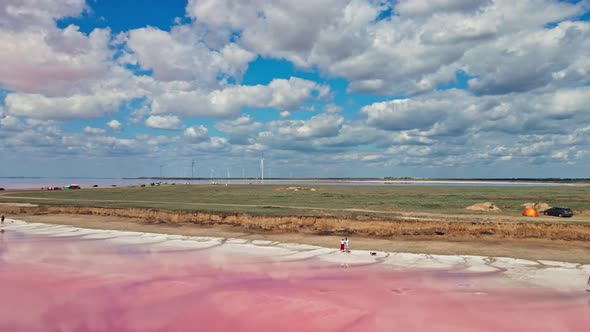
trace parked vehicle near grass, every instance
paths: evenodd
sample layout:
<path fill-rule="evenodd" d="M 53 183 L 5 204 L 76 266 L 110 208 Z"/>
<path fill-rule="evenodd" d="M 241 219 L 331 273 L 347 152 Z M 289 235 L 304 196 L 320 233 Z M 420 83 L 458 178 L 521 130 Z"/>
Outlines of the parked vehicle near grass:
<path fill-rule="evenodd" d="M 548 209 L 543 212 L 545 216 L 546 215 L 560 217 L 571 217 L 573 216 L 573 212 L 570 208 L 564 207 L 553 207 L 549 209 Z"/>

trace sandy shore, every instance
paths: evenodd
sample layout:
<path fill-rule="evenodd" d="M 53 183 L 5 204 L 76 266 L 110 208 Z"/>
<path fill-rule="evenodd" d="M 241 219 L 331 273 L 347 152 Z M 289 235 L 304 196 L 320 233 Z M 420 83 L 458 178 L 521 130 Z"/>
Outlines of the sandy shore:
<path fill-rule="evenodd" d="M 417 239 L 394 239 L 372 238 L 353 236 L 351 240 L 351 245 L 354 249 L 423 254 L 458 255 L 470 255 L 492 257 L 509 257 L 530 260 L 546 260 L 570 262 L 580 264 L 590 264 L 590 243 L 579 241 L 567 241 L 540 239 L 499 239 L 487 238 L 473 239 L 435 240 L 431 238 Z M 298 233 L 266 233 L 245 231 L 242 227 L 223 225 L 215 225 L 207 226 L 190 224 L 148 223 L 143 219 L 112 216 L 65 214 L 33 215 L 24 214 L 14 217 L 29 222 L 37 222 L 95 229 L 158 233 L 174 235 L 193 236 L 207 236 L 225 238 L 239 238 L 248 240 L 269 241 L 287 243 L 297 243 L 332 248 L 338 248 L 341 237 L 330 235 L 322 236 Z"/>
<path fill-rule="evenodd" d="M 518 285 L 518 287 L 550 288 L 566 291 L 583 291 L 586 281 L 590 272 L 590 264 L 580 264 L 569 262 L 558 261 L 556 257 L 568 258 L 558 255 L 553 259 L 522 259 L 502 257 L 503 249 L 487 244 L 485 246 L 477 245 L 478 250 L 489 250 L 500 255 L 475 255 L 474 243 L 447 244 L 444 250 L 442 243 L 433 243 L 381 241 L 358 238 L 352 239 L 353 250 L 349 253 L 342 253 L 335 248 L 338 238 L 332 237 L 321 237 L 303 238 L 296 235 L 256 235 L 219 229 L 171 228 L 149 225 L 142 225 L 140 220 L 122 220 L 104 217 L 60 216 L 37 216 L 28 218 L 31 222 L 9 219 L 0 227 L 7 232 L 19 232 L 34 236 L 67 238 L 73 235 L 75 238 L 102 239 L 115 243 L 152 246 L 155 250 L 177 250 L 181 248 L 221 250 L 227 254 L 255 256 L 278 260 L 297 260 L 313 258 L 332 264 L 378 264 L 396 269 L 451 269 L 460 267 L 464 271 L 469 272 L 501 274 L 501 278 L 497 280 L 498 285 Z M 450 253 L 445 255 L 428 254 L 427 251 L 440 252 L 446 250 Z M 537 250 L 549 253 L 556 250 L 536 246 Z M 424 253 L 408 253 L 407 247 Z M 471 248 L 473 254 L 457 254 L 464 251 Z M 70 225 L 85 225 L 84 229 Z M 375 256 L 363 247 L 376 252 Z"/>

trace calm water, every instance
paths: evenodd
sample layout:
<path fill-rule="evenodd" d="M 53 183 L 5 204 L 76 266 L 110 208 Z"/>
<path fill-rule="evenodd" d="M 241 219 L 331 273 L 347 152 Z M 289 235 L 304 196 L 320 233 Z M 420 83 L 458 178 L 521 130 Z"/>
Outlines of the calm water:
<path fill-rule="evenodd" d="M 239 254 L 240 250 L 227 251 L 221 246 L 205 249 L 167 248 L 152 244 L 128 244 L 114 241 L 108 237 L 25 235 L 11 230 L 0 235 L 0 331 L 23 332 L 47 331 L 76 332 L 103 331 L 256 331 L 389 331 L 590 331 L 590 298 L 577 294 L 539 289 L 524 289 L 498 282 L 500 272 L 474 273 L 459 269 L 443 270 L 398 270 L 378 264 L 348 267 L 309 259 L 286 262 Z"/>
<path fill-rule="evenodd" d="M 294 180 L 285 179 L 279 180 L 264 180 L 264 182 L 257 180 L 220 179 L 208 180 L 167 180 L 133 179 L 107 178 L 0 178 L 0 187 L 7 189 L 35 189 L 43 187 L 61 187 L 72 184 L 77 184 L 83 187 L 91 187 L 95 185 L 102 187 L 109 187 L 113 185 L 120 186 L 130 186 L 144 184 L 148 184 L 152 182 L 162 182 L 182 184 L 186 183 L 193 184 L 207 184 L 216 183 L 221 185 L 230 184 L 257 184 L 294 185 L 357 185 L 380 186 L 429 186 L 433 185 L 442 186 L 548 186 L 562 185 L 551 183 L 537 183 L 489 182 L 475 181 L 471 182 L 437 181 L 403 181 L 389 182 L 376 180 L 372 181 L 334 181 Z"/>

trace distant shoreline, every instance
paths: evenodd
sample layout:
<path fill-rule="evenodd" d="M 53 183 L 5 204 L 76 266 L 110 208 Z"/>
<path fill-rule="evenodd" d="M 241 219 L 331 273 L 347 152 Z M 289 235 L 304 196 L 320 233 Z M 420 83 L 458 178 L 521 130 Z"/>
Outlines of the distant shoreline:
<path fill-rule="evenodd" d="M 303 181 L 307 182 L 312 181 L 341 182 L 456 182 L 460 183 L 467 182 L 485 183 L 494 182 L 503 182 L 507 183 L 522 182 L 531 183 L 529 182 L 548 183 L 590 183 L 590 178 L 396 178 L 392 177 L 378 178 L 269 178 L 233 177 L 228 178 L 222 177 L 123 177 L 122 180 L 167 180 L 208 181 L 212 180 L 219 181 L 231 180 L 256 181 Z"/>
<path fill-rule="evenodd" d="M 79 185 L 83 188 L 98 187 L 102 188 L 111 187 L 129 187 L 154 184 L 172 184 L 207 185 L 211 184 L 246 185 L 300 185 L 304 186 L 313 185 L 321 185 L 380 186 L 507 186 L 581 186 L 590 185 L 590 181 L 580 180 L 518 179 L 402 179 L 380 179 L 358 178 L 342 179 L 330 178 L 326 179 L 318 178 L 303 178 L 299 179 L 283 178 L 260 179 L 248 178 L 151 178 L 77 178 L 34 178 L 0 177 L 0 188 L 7 190 L 32 190 L 50 187 L 61 187 L 73 184 Z"/>

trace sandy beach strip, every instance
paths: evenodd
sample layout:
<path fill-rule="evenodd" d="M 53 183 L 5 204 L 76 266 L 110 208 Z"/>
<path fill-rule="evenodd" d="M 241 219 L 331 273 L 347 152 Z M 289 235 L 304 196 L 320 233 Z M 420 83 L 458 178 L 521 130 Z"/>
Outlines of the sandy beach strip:
<path fill-rule="evenodd" d="M 502 271 L 502 278 L 507 282 L 524 287 L 539 287 L 570 291 L 583 290 L 590 271 L 590 264 L 583 264 L 551 260 L 534 260 L 514 258 L 471 255 L 447 255 L 388 251 L 384 250 L 364 250 L 354 246 L 357 240 L 353 239 L 351 253 L 342 253 L 334 246 L 330 247 L 301 243 L 278 241 L 273 239 L 239 238 L 235 237 L 171 234 L 119 229 L 119 230 L 82 228 L 70 225 L 61 225 L 8 219 L 0 227 L 6 232 L 18 232 L 33 236 L 65 238 L 72 237 L 79 239 L 97 239 L 118 244 L 147 246 L 157 251 L 176 250 L 180 248 L 220 250 L 233 255 L 245 255 L 282 261 L 312 259 L 332 264 L 350 265 L 359 264 L 379 264 L 385 267 L 397 269 L 447 269 L 459 267 L 465 271 L 474 272 L 487 272 Z M 116 221 L 109 224 L 116 225 Z"/>
<path fill-rule="evenodd" d="M 509 257 L 530 260 L 542 260 L 565 261 L 581 264 L 590 264 L 590 242 L 584 241 L 574 241 L 554 240 L 541 238 L 525 239 L 498 238 L 488 237 L 460 237 L 451 239 L 432 236 L 406 238 L 386 237 L 372 237 L 352 236 L 352 245 L 354 249 L 425 254 L 458 255 L 465 255 L 499 257 Z M 335 248 L 339 247 L 341 235 L 316 235 L 303 232 L 272 231 L 266 232 L 258 230 L 251 230 L 238 226 L 215 224 L 207 225 L 188 223 L 159 223 L 149 222 L 142 218 L 134 218 L 111 215 L 85 214 L 21 214 L 10 217 L 29 222 L 35 222 L 59 225 L 66 225 L 84 228 L 142 232 L 147 233 L 161 233 L 171 235 L 216 237 L 225 238 L 235 238 L 286 243 L 298 243 L 329 248 Z"/>

